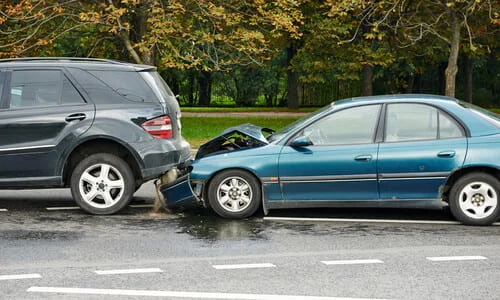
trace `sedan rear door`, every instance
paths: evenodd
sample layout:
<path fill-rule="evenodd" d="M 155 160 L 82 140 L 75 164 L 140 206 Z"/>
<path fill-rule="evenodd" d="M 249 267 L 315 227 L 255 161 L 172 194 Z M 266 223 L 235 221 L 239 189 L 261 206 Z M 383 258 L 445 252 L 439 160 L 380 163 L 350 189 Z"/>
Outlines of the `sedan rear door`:
<path fill-rule="evenodd" d="M 440 189 L 452 171 L 462 166 L 464 161 L 467 149 L 467 141 L 464 130 L 458 122 L 450 115 L 438 108 L 420 103 L 393 103 L 387 105 L 384 142 L 380 144 L 378 164 L 380 196 L 381 200 L 394 201 L 406 201 L 411 207 L 429 206 L 428 200 L 437 205 L 440 193 Z"/>

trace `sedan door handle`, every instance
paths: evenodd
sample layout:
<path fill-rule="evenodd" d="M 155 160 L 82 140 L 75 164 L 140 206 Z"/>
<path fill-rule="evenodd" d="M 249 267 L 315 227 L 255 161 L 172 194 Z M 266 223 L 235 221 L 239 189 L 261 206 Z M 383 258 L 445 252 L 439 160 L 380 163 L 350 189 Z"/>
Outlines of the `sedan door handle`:
<path fill-rule="evenodd" d="M 67 116 L 65 120 L 68 122 L 70 122 L 76 120 L 80 120 L 80 121 L 85 119 L 86 117 L 87 116 L 83 113 L 77 113 L 73 114 L 72 114 L 68 116 Z"/>
<path fill-rule="evenodd" d="M 372 159 L 372 155 L 358 155 L 360 156 L 356 156 L 355 159 L 357 161 L 370 161 Z"/>
<path fill-rule="evenodd" d="M 450 158 L 455 156 L 455 151 L 451 150 L 449 151 L 442 151 L 437 154 L 438 157 L 446 158 Z"/>

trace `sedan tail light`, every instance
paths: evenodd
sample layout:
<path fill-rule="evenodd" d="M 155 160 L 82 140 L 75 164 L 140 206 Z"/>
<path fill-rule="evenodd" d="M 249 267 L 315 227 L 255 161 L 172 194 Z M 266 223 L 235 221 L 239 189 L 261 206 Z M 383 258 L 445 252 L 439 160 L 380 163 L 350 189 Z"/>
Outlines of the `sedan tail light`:
<path fill-rule="evenodd" d="M 173 135 L 171 121 L 170 117 L 166 116 L 163 116 L 149 120 L 142 124 L 142 128 L 151 135 L 156 138 L 172 138 Z"/>

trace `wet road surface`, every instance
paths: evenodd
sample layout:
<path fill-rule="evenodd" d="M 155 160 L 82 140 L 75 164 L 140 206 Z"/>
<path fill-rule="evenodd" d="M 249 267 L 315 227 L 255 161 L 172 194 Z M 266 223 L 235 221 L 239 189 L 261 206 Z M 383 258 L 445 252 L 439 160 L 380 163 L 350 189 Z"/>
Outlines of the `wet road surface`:
<path fill-rule="evenodd" d="M 474 227 L 453 224 L 449 213 L 440 211 L 353 209 L 291 210 L 272 212 L 268 219 L 260 216 L 245 220 L 222 220 L 203 208 L 168 214 L 152 212 L 152 187 L 146 186 L 137 192 L 134 205 L 116 216 L 91 216 L 74 207 L 69 191 L 0 191 L 0 299 L 146 299 L 152 297 L 167 299 L 329 299 L 500 299 L 500 226 Z M 294 217 L 355 219 L 350 221 L 277 220 L 273 217 Z M 435 221 L 431 224 L 389 223 L 382 220 Z M 379 223 L 356 219 L 379 219 Z M 63 206 L 68 210 L 46 210 Z"/>

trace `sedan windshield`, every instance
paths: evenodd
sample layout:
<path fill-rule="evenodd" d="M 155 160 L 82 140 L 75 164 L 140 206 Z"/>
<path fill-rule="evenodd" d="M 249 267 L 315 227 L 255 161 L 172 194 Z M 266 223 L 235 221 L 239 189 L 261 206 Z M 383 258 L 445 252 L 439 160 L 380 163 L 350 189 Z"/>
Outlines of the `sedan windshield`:
<path fill-rule="evenodd" d="M 332 105 L 334 104 L 330 104 L 312 113 L 307 115 L 288 125 L 277 131 L 273 134 L 267 138 L 270 143 L 281 140 L 281 139 L 296 128 L 306 123 L 311 119 L 329 109 L 334 106 Z"/>

